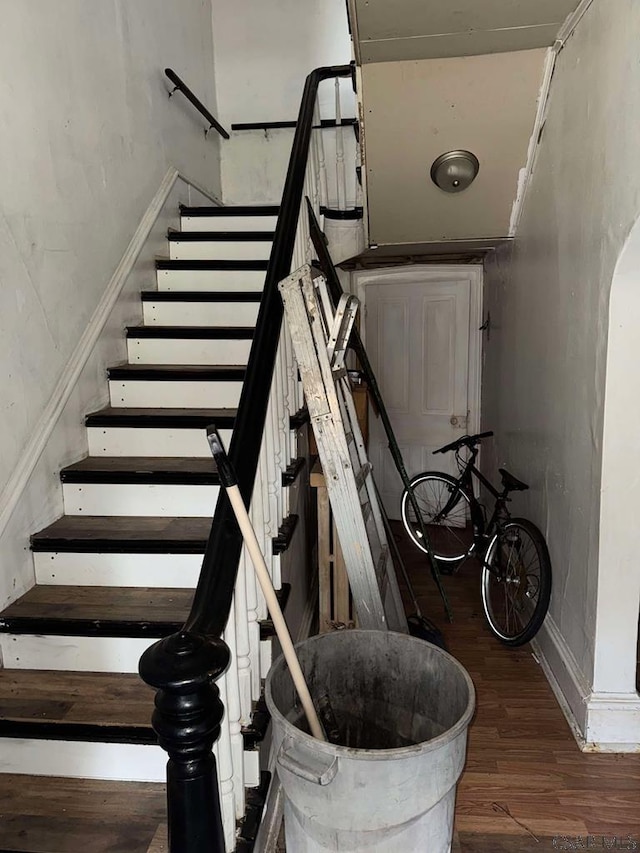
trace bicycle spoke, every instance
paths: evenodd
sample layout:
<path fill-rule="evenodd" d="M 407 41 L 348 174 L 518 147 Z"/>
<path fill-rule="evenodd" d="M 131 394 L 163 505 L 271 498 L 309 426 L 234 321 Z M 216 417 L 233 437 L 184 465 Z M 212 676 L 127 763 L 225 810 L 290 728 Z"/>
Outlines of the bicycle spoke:
<path fill-rule="evenodd" d="M 471 545 L 467 524 L 469 502 L 467 497 L 459 488 L 457 482 L 446 475 L 426 473 L 412 480 L 412 495 L 417 505 L 426 534 L 429 538 L 434 556 L 441 561 L 454 562 L 462 560 L 468 553 Z M 404 493 L 402 504 L 402 517 L 405 528 L 416 545 L 426 551 L 422 541 L 423 532 L 416 516 L 413 504 Z"/>
<path fill-rule="evenodd" d="M 541 534 L 526 520 L 509 521 L 492 543 L 485 559 L 482 590 L 485 614 L 494 633 L 510 645 L 519 645 L 534 635 L 544 618 L 548 604 L 550 588 L 550 576 L 548 558 Z"/>

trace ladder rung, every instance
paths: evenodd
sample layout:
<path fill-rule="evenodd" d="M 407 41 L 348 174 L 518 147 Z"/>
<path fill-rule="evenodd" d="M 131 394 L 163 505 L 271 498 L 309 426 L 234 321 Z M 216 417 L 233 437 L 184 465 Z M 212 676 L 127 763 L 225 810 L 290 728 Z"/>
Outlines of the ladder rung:
<path fill-rule="evenodd" d="M 367 462 L 362 465 L 356 476 L 356 487 L 358 491 L 360 491 L 367 477 L 370 473 L 372 469 L 372 466 L 370 462 Z"/>
<path fill-rule="evenodd" d="M 347 369 L 343 367 L 336 369 L 332 369 L 332 374 L 335 382 L 336 382 L 343 378 L 347 376 Z"/>
<path fill-rule="evenodd" d="M 354 442 L 354 437 L 353 432 L 349 431 L 345 433 L 347 444 L 350 444 Z"/>
<path fill-rule="evenodd" d="M 382 594 L 384 594 L 389 583 L 387 562 L 388 558 L 388 546 L 384 545 L 378 558 L 376 569 L 376 573 Z"/>
<path fill-rule="evenodd" d="M 367 500 L 362 506 L 362 512 L 365 524 L 366 524 L 371 515 L 372 511 L 371 503 Z"/>

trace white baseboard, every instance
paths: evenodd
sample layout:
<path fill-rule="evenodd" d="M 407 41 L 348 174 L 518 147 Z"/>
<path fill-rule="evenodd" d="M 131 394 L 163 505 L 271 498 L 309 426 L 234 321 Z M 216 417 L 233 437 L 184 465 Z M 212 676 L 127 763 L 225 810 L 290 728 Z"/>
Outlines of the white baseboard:
<path fill-rule="evenodd" d="M 553 618 L 548 614 L 545 622 L 531 645 L 535 653 L 565 716 L 578 745 L 583 748 L 583 737 L 586 730 L 587 712 L 586 701 L 590 692 L 586 680 L 571 651 L 568 647 Z"/>
<path fill-rule="evenodd" d="M 637 692 L 629 693 L 592 693 L 586 679 L 553 619 L 548 615 L 544 625 L 531 645 L 564 714 L 580 750 L 587 752 L 640 752 L 640 697 Z"/>
<path fill-rule="evenodd" d="M 583 750 L 590 752 L 640 752 L 640 696 L 635 692 L 631 694 L 592 693 L 587 704 L 587 727 Z"/>

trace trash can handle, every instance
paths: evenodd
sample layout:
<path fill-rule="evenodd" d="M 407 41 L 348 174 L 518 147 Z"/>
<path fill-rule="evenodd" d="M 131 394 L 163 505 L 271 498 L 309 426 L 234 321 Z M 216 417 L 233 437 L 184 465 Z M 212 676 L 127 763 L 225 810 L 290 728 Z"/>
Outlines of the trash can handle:
<path fill-rule="evenodd" d="M 338 757 L 324 754 L 305 745 L 291 741 L 287 743 L 283 741 L 278 752 L 277 761 L 282 768 L 303 779 L 322 786 L 328 785 L 334 778 L 338 769 Z"/>

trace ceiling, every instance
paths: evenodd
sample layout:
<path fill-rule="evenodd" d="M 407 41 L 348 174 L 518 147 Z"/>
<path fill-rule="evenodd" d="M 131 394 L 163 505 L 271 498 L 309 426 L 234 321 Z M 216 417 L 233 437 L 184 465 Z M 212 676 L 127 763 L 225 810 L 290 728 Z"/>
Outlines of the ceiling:
<path fill-rule="evenodd" d="M 417 60 L 516 51 L 551 46 L 563 22 L 579 6 L 579 0 L 392 0 L 350 0 L 352 23 L 359 50 L 361 64 L 402 60 Z"/>
<path fill-rule="evenodd" d="M 365 124 L 366 155 L 365 159 L 370 243 L 382 245 L 479 240 L 490 241 L 509 235 L 513 206 L 533 131 L 546 51 L 539 49 L 449 58 L 373 63 L 362 66 L 362 90 Z M 475 182 L 463 193 L 445 193 L 430 178 L 431 165 L 440 154 L 460 149 L 473 152 L 481 163 Z"/>

